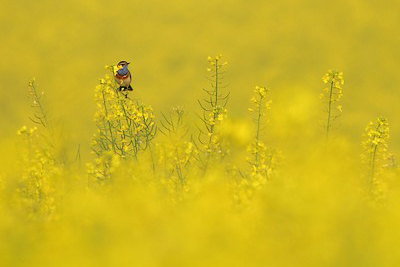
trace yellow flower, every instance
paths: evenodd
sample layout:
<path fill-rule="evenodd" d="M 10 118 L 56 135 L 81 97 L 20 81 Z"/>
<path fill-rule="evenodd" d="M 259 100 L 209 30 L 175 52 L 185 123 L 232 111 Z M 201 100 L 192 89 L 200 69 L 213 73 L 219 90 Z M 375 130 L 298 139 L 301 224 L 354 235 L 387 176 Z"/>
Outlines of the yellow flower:
<path fill-rule="evenodd" d="M 17 132 L 17 135 L 21 135 L 27 132 L 27 127 L 26 126 L 22 126 Z"/>
<path fill-rule="evenodd" d="M 113 73 L 116 74 L 117 72 L 117 71 L 121 68 L 117 66 L 113 66 Z"/>

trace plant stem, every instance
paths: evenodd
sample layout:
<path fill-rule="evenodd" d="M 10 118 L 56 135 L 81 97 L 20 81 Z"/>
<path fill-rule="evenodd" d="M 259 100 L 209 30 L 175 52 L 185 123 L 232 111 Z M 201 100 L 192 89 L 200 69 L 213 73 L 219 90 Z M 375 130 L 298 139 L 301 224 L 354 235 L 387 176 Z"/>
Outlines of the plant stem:
<path fill-rule="evenodd" d="M 255 161 L 256 173 L 258 173 L 259 163 L 259 152 L 258 154 L 259 146 L 259 140 L 260 124 L 262 115 L 261 110 L 263 97 L 261 95 L 258 109 L 257 126 L 256 131 L 255 150 Z"/>
<path fill-rule="evenodd" d="M 378 146 L 379 145 L 375 145 L 374 148 L 373 155 L 372 153 L 371 165 L 370 182 L 370 189 L 374 188 L 373 187 L 373 182 L 375 171 L 375 166 L 376 154 Z"/>
<path fill-rule="evenodd" d="M 328 115 L 326 129 L 326 142 L 328 141 L 329 137 L 329 133 L 331 124 L 330 119 L 331 121 L 331 109 L 332 103 L 333 87 L 333 81 L 331 81 L 330 92 L 328 107 Z"/>
<path fill-rule="evenodd" d="M 109 120 L 107 121 L 108 114 L 107 105 L 104 93 L 104 91 L 102 91 L 103 100 L 104 110 L 105 108 L 106 121 L 108 122 L 108 126 L 111 138 L 111 142 L 113 149 L 114 153 L 115 151 L 115 143 L 114 145 L 115 140 L 113 136 L 111 124 Z"/>

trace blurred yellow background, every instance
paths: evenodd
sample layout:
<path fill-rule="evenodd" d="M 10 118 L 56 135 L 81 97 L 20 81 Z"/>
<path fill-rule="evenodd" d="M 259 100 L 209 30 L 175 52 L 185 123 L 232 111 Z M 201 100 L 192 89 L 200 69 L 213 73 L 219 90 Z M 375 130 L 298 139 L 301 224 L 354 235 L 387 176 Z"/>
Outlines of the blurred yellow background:
<path fill-rule="evenodd" d="M 293 124 L 298 126 L 297 134 L 318 135 L 318 121 L 322 108 L 318 96 L 323 88 L 321 77 L 329 68 L 343 70 L 346 83 L 344 88 L 342 126 L 338 131 L 358 144 L 363 130 L 368 121 L 378 116 L 388 117 L 392 133 L 400 131 L 396 118 L 400 112 L 398 84 L 399 86 L 400 38 L 398 33 L 400 2 L 364 0 L 344 1 L 247 1 L 241 0 L 219 1 L 127 1 L 123 2 L 103 1 L 5 1 L 0 11 L 1 32 L 0 97 L 1 139 L 13 136 L 20 125 L 29 124 L 29 101 L 27 95 L 27 82 L 35 76 L 41 92 L 45 90 L 52 116 L 64 125 L 74 143 L 87 144 L 93 130 L 92 116 L 94 112 L 93 89 L 105 71 L 103 66 L 125 60 L 132 61 L 131 71 L 134 77 L 135 96 L 152 105 L 156 111 L 165 111 L 176 105 L 184 105 L 191 114 L 198 111 L 197 100 L 203 93 L 201 89 L 207 87 L 206 71 L 208 55 L 223 54 L 228 64 L 225 81 L 231 94 L 228 110 L 231 118 L 245 117 L 248 101 L 255 85 L 265 85 L 271 88 L 273 104 L 272 127 L 278 137 L 288 135 L 283 142 L 290 137 Z M 399 134 L 393 134 L 390 142 L 396 149 L 400 148 Z"/>

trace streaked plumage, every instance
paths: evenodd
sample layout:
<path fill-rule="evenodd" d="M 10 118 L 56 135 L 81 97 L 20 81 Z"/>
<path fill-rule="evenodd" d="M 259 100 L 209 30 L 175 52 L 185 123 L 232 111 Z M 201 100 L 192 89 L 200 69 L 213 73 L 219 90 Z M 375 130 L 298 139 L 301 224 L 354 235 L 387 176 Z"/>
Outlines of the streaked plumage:
<path fill-rule="evenodd" d="M 132 80 L 132 77 L 130 72 L 128 69 L 128 65 L 131 63 L 124 61 L 120 61 L 117 65 L 118 70 L 116 71 L 115 76 L 115 81 L 120 85 L 119 90 L 122 91 L 129 90 L 127 91 L 132 91 L 133 89 L 130 84 Z"/>

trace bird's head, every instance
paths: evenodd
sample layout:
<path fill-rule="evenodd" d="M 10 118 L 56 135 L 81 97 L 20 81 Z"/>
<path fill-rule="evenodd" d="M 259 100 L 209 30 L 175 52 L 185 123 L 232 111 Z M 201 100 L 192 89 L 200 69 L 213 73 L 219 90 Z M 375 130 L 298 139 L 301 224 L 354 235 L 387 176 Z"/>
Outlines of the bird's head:
<path fill-rule="evenodd" d="M 126 66 L 127 67 L 130 63 L 126 61 L 120 61 L 117 65 L 118 69 L 121 69 L 125 67 Z"/>

